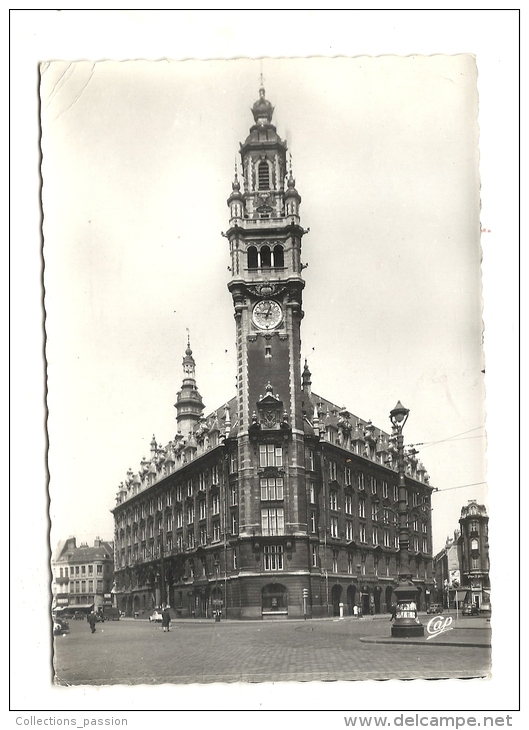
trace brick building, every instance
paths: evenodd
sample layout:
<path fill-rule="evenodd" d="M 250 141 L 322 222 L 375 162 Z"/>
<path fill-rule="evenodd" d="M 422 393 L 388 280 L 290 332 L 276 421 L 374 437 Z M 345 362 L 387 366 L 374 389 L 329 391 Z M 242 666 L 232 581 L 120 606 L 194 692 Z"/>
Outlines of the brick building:
<path fill-rule="evenodd" d="M 216 608 L 231 618 L 270 618 L 332 615 L 360 604 L 365 612 L 387 612 L 399 570 L 397 514 L 398 484 L 395 434 L 390 434 L 312 391 L 312 376 L 306 363 L 301 367 L 301 337 L 303 277 L 300 198 L 287 157 L 287 146 L 272 123 L 273 109 L 262 88 L 252 110 L 255 122 L 240 149 L 242 185 L 236 171 L 229 200 L 229 228 L 224 235 L 229 248 L 231 277 L 228 284 L 234 310 L 237 348 L 237 393 L 207 415 L 198 389 L 194 361 L 189 339 L 183 362 L 183 381 L 176 400 L 177 435 L 169 444 L 159 444 L 153 436 L 149 458 L 143 458 L 137 471 L 130 470 L 119 489 L 114 510 L 116 587 L 119 608 L 130 615 L 167 602 L 179 616 L 211 616 Z M 423 607 L 433 585 L 432 563 L 431 492 L 428 475 L 413 449 L 406 452 L 406 478 L 410 516 L 410 564 L 419 589 L 419 607 Z"/>
<path fill-rule="evenodd" d="M 71 608 L 75 610 L 87 610 L 91 607 L 97 607 L 107 605 L 112 605 L 112 592 L 114 567 L 113 554 L 113 543 L 96 538 L 92 547 L 85 543 L 77 546 L 75 537 L 69 537 L 66 541 L 62 541 L 59 545 L 52 563 L 53 583 L 52 581 L 53 607 L 58 609 Z"/>

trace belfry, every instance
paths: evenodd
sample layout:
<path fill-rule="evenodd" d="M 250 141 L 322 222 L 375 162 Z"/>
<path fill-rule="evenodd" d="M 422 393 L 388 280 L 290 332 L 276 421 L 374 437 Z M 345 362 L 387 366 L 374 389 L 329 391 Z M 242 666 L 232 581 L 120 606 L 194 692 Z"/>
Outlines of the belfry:
<path fill-rule="evenodd" d="M 313 376 L 306 361 L 301 365 L 301 340 L 303 279 L 301 202 L 286 145 L 272 123 L 274 109 L 262 87 L 252 109 L 253 123 L 240 150 L 228 203 L 229 289 L 234 313 L 236 340 L 236 392 L 207 415 L 199 392 L 189 337 L 183 361 L 183 381 L 176 400 L 177 434 L 168 444 L 151 444 L 151 459 L 143 459 L 136 474 L 131 469 L 117 494 L 115 509 L 115 570 L 118 607 L 129 615 L 142 615 L 165 603 L 177 618 L 281 619 L 352 614 L 355 607 L 365 613 L 389 612 L 399 569 L 397 434 L 387 432 L 313 392 Z M 413 450 L 405 453 L 407 494 L 409 499 L 409 561 L 421 608 L 433 586 L 430 478 Z"/>

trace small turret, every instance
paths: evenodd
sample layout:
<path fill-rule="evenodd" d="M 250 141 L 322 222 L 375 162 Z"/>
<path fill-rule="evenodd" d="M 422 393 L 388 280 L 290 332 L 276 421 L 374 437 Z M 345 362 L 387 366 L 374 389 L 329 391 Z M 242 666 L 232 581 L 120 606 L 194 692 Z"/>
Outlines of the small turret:
<path fill-rule="evenodd" d="M 186 437 L 194 428 L 201 417 L 205 407 L 195 381 L 195 363 L 190 346 L 190 340 L 188 334 L 188 341 L 183 360 L 183 368 L 184 376 L 181 389 L 177 394 L 177 401 L 174 406 L 177 411 L 176 419 L 178 428 L 178 432 L 182 434 Z"/>

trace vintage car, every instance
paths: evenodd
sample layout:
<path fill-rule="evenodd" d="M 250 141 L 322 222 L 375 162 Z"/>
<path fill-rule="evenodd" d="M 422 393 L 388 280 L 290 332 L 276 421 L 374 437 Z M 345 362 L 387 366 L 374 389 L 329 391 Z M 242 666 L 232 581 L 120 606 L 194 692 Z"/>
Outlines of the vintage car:
<path fill-rule="evenodd" d="M 477 605 L 475 604 L 466 604 L 463 608 L 463 615 L 479 615 L 479 609 Z"/>
<path fill-rule="evenodd" d="M 443 606 L 440 604 L 432 603 L 427 609 L 427 614 L 436 614 L 443 613 Z"/>
<path fill-rule="evenodd" d="M 162 622 L 162 613 L 157 610 L 155 610 L 149 617 L 149 621 L 152 622 Z"/>
<path fill-rule="evenodd" d="M 55 617 L 53 620 L 53 636 L 59 636 L 69 632 L 69 623 L 64 618 L 60 617 Z"/>

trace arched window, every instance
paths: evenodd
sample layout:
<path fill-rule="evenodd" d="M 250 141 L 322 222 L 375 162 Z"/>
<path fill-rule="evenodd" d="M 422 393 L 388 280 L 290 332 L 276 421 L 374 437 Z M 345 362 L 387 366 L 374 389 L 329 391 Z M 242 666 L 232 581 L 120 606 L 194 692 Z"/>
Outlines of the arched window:
<path fill-rule="evenodd" d="M 247 252 L 248 260 L 248 269 L 258 269 L 258 256 L 256 247 L 252 246 L 249 247 Z"/>
<path fill-rule="evenodd" d="M 276 245 L 273 250 L 273 259 L 274 267 L 284 267 L 284 256 L 283 247 L 280 245 Z"/>
<path fill-rule="evenodd" d="M 271 252 L 269 246 L 264 246 L 260 249 L 261 259 L 261 268 L 271 268 Z"/>
<path fill-rule="evenodd" d="M 258 190 L 270 190 L 270 174 L 269 167 L 267 161 L 263 160 L 258 164 Z"/>

